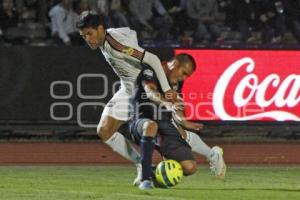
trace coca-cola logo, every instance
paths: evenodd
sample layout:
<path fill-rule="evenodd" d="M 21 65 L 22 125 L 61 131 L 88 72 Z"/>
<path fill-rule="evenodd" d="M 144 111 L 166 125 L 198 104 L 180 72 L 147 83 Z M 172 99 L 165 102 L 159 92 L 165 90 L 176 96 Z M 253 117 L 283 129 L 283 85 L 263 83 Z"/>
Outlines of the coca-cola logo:
<path fill-rule="evenodd" d="M 195 73 L 189 78 L 185 82 L 183 89 L 183 97 L 186 104 L 186 114 L 189 119 L 198 120 L 240 120 L 287 121 L 300 121 L 300 108 L 299 104 L 300 100 L 300 51 L 244 50 L 181 50 L 177 49 L 174 54 L 183 53 L 187 53 L 193 56 L 196 61 L 197 67 Z"/>
<path fill-rule="evenodd" d="M 280 110 L 280 108 L 285 106 L 292 107 L 297 106 L 300 101 L 299 91 L 300 87 L 300 76 L 296 74 L 291 74 L 281 81 L 279 74 L 272 73 L 260 81 L 259 77 L 254 73 L 255 65 L 254 60 L 248 57 L 245 57 L 235 62 L 226 69 L 217 82 L 213 94 L 213 107 L 215 112 L 221 119 L 232 120 L 250 120 L 267 117 L 280 121 L 287 120 L 300 120 L 298 116 L 292 113 Z M 236 86 L 233 98 L 233 103 L 238 107 L 246 106 L 253 98 L 257 105 L 263 108 L 267 107 L 273 104 L 275 104 L 278 109 L 242 117 L 231 116 L 226 110 L 224 104 L 224 97 L 231 81 L 235 75 L 240 70 L 245 70 L 245 75 Z M 266 94 L 270 87 L 276 88 L 277 92 L 270 99 L 266 99 Z M 246 96 L 244 96 L 246 89 L 250 90 Z M 289 91 L 287 95 L 287 91 Z"/>

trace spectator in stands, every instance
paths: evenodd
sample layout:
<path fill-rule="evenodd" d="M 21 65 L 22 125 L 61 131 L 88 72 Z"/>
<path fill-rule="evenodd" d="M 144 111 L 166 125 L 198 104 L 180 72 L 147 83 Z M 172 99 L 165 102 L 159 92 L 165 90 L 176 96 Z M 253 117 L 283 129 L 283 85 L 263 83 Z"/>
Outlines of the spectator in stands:
<path fill-rule="evenodd" d="M 99 0 L 88 0 L 88 4 L 91 11 L 96 12 L 97 12 L 97 8 L 98 10 L 97 5 Z M 102 0 L 105 1 L 107 0 Z"/>
<path fill-rule="evenodd" d="M 2 29 L 7 29 L 5 28 L 13 27 L 17 26 L 18 22 L 18 14 L 16 9 L 14 5 L 14 1 L 12 0 L 4 0 L 2 1 L 2 5 L 0 8 L 0 25 Z"/>
<path fill-rule="evenodd" d="M 95 11 L 99 14 L 101 14 L 105 16 L 105 19 L 108 27 L 128 27 L 129 25 L 128 21 L 125 14 L 127 12 L 126 11 L 124 7 L 124 2 L 121 0 L 93 0 L 95 1 L 90 1 L 91 10 Z"/>
<path fill-rule="evenodd" d="M 110 5 L 109 0 L 99 0 L 97 1 L 96 2 L 96 11 L 100 14 L 105 15 L 103 16 L 108 16 L 109 14 L 109 9 Z"/>
<path fill-rule="evenodd" d="M 220 12 L 225 14 L 225 25 L 230 26 L 228 27 L 233 27 L 233 23 L 235 23 L 235 19 L 236 21 L 233 11 L 234 5 L 233 1 L 235 0 L 217 0 L 218 2 L 219 13 Z M 240 0 L 242 1 L 244 0 Z"/>
<path fill-rule="evenodd" d="M 88 0 L 73 0 L 72 6 L 74 13 L 73 20 L 75 23 L 76 24 L 80 19 L 80 14 L 85 11 L 88 11 L 89 9 Z M 75 26 L 76 32 L 72 34 L 71 38 L 72 44 L 77 45 L 85 45 L 85 41 L 78 34 L 79 31 Z"/>
<path fill-rule="evenodd" d="M 218 4 L 216 0 L 188 0 L 187 3 L 186 13 L 193 26 L 196 27 L 195 34 L 195 39 L 198 41 L 220 41 L 222 40 L 220 27 L 216 24 L 218 17 Z"/>
<path fill-rule="evenodd" d="M 283 2 L 280 0 L 258 0 L 256 6 L 255 10 L 257 11 L 258 18 L 262 28 L 262 39 L 263 43 L 277 43 L 281 42 L 285 32 L 286 27 L 285 24 L 285 20 Z"/>
<path fill-rule="evenodd" d="M 78 14 L 78 18 L 79 16 L 82 12 L 90 10 L 89 9 L 88 0 L 73 0 L 73 5 L 72 7 L 75 13 Z"/>
<path fill-rule="evenodd" d="M 174 37 L 179 39 L 178 37 L 183 35 L 184 30 L 187 28 L 186 25 L 186 14 L 185 10 L 186 8 L 186 1 L 188 0 L 163 0 L 162 3 L 166 9 L 169 15 L 172 17 L 173 21 L 173 25 L 171 31 Z"/>
<path fill-rule="evenodd" d="M 110 0 L 90 0 L 89 2 L 90 10 L 94 11 L 95 12 L 104 16 L 106 23 L 107 27 L 113 27 L 113 23 L 111 18 L 110 15 Z"/>
<path fill-rule="evenodd" d="M 153 38 L 154 37 L 158 40 L 164 40 L 169 39 L 171 38 L 170 31 L 170 30 L 172 26 L 172 20 L 170 16 L 168 14 L 166 10 L 160 1 L 161 0 L 129 0 L 130 21 L 134 29 L 136 29 L 139 34 L 144 30 L 153 34 Z M 159 30 L 156 33 L 155 30 Z"/>
<path fill-rule="evenodd" d="M 47 18 L 46 14 L 47 4 L 46 0 L 18 0 L 14 2 L 16 2 L 16 5 L 20 18 L 21 19 L 25 21 L 28 20 L 45 24 L 46 22 L 47 24 Z"/>
<path fill-rule="evenodd" d="M 129 27 L 129 23 L 127 19 L 126 14 L 127 10 L 126 9 L 125 2 L 121 0 L 111 0 L 110 7 L 110 15 L 113 23 L 115 27 Z"/>
<path fill-rule="evenodd" d="M 57 45 L 65 45 L 78 44 L 79 38 L 81 38 L 76 28 L 76 20 L 78 19 L 72 8 L 72 0 L 62 0 L 62 2 L 58 4 L 51 8 L 49 12 L 49 16 L 51 20 L 51 27 L 52 37 L 54 41 Z"/>
<path fill-rule="evenodd" d="M 0 7 L 0 37 L 5 40 L 7 41 L 7 39 L 5 35 L 5 31 L 10 28 L 15 27 L 17 27 L 18 23 L 18 14 L 15 7 L 13 0 L 3 0 L 2 3 L 2 5 Z"/>
<path fill-rule="evenodd" d="M 285 10 L 286 18 L 286 24 L 289 29 L 290 29 L 296 40 L 300 43 L 300 0 L 285 0 L 283 1 Z"/>
<path fill-rule="evenodd" d="M 231 15 L 232 16 L 231 23 L 233 29 L 237 29 L 241 34 L 242 40 L 244 42 L 252 42 L 256 40 L 255 37 L 253 37 L 251 33 L 251 29 L 253 29 L 253 27 L 255 20 L 255 4 L 254 0 L 232 0 L 232 5 L 231 3 L 232 8 L 230 11 L 232 12 Z"/>

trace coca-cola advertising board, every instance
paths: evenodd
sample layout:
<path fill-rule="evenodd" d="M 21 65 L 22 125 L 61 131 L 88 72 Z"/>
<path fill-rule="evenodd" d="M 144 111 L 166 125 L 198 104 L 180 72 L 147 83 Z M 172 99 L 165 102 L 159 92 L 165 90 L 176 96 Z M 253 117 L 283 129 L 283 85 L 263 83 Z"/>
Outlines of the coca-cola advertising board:
<path fill-rule="evenodd" d="M 300 108 L 299 104 L 300 100 L 300 51 L 276 50 L 198 50 L 176 49 L 174 53 L 187 53 L 193 56 L 196 61 L 197 67 L 195 73 L 185 81 L 183 88 L 183 97 L 186 104 L 186 115 L 189 119 L 196 120 L 213 120 L 246 121 L 250 120 L 259 121 L 300 121 Z"/>

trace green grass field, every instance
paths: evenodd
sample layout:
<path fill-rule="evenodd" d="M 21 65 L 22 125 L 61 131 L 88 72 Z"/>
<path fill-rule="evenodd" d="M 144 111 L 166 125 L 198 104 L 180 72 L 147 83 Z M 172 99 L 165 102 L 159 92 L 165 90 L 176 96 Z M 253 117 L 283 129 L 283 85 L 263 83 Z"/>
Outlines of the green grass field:
<path fill-rule="evenodd" d="M 216 179 L 210 173 L 209 169 L 201 166 L 195 175 L 188 177 L 184 177 L 183 181 L 174 188 L 166 189 L 155 189 L 147 192 L 139 190 L 131 185 L 133 179 L 135 175 L 135 168 L 127 166 L 78 167 L 65 167 L 0 167 L 0 199 L 11 200 L 38 200 L 83 200 L 87 199 L 128 200 L 154 199 L 157 200 L 176 200 L 180 199 L 215 200 L 263 200 L 267 199 L 274 200 L 282 199 L 291 200 L 300 200 L 300 166 L 296 167 L 229 167 L 226 180 L 222 181 Z"/>

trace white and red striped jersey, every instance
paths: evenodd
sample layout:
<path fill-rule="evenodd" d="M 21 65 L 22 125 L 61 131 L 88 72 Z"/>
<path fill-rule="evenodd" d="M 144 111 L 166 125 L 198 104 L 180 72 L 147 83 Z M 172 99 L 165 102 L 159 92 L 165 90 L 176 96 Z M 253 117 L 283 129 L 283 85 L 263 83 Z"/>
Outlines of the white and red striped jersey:
<path fill-rule="evenodd" d="M 115 72 L 120 78 L 122 87 L 125 87 L 127 92 L 131 94 L 134 88 L 135 82 L 137 77 L 140 72 L 142 67 L 142 63 L 148 64 L 149 66 L 153 68 L 158 77 L 161 86 L 164 92 L 170 89 L 167 79 L 158 57 L 151 53 L 146 51 L 138 45 L 137 36 L 135 31 L 127 27 L 122 28 L 115 28 L 107 29 L 104 45 L 100 48 L 106 60 L 111 66 Z"/>

